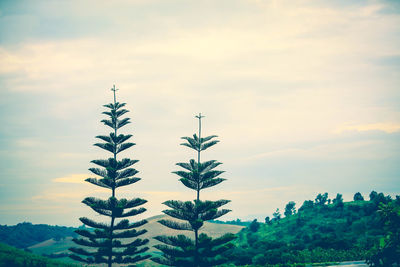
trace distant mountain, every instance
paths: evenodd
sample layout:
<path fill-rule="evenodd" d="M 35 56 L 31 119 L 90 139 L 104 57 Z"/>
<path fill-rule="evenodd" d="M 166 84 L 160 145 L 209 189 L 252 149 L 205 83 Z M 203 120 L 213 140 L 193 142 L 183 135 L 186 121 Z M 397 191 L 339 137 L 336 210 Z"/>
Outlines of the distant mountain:
<path fill-rule="evenodd" d="M 44 241 L 49 239 L 60 240 L 68 236 L 74 236 L 75 234 L 73 231 L 77 228 L 61 226 L 52 226 L 45 224 L 34 224 L 25 222 L 12 226 L 0 225 L 0 242 L 19 248 L 26 248 L 33 245 Z"/>

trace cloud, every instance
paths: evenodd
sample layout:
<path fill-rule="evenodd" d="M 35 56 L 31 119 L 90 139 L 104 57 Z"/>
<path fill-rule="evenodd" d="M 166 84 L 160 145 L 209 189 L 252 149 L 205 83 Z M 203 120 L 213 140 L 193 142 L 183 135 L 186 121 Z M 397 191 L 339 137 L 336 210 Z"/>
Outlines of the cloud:
<path fill-rule="evenodd" d="M 291 187 L 287 186 L 283 186 L 279 187 L 272 187 L 257 189 L 253 190 L 249 190 L 231 191 L 220 191 L 222 192 L 217 194 L 226 195 L 247 195 L 247 196 L 255 194 L 260 194 L 276 192 L 284 192 L 292 189 Z"/>
<path fill-rule="evenodd" d="M 16 140 L 17 147 L 18 146 L 22 148 L 32 148 L 37 147 L 42 144 L 41 143 L 39 140 L 31 138 L 22 138 L 24 139 L 20 139 Z"/>
<path fill-rule="evenodd" d="M 259 160 L 293 158 L 304 160 L 323 160 L 366 159 L 378 159 L 387 154 L 388 153 L 377 155 L 373 148 L 381 145 L 381 140 L 350 140 L 352 141 L 339 142 L 316 144 L 311 144 L 306 148 L 298 147 L 286 148 L 253 155 L 243 159 L 248 162 L 258 161 Z"/>
<path fill-rule="evenodd" d="M 169 2 L 140 0 L 95 4 L 89 10 L 76 2 L 55 3 L 15 4 L 1 11 L 0 28 L 6 40 L 0 44 L 0 105 L 2 130 L 0 134 L 4 144 L 0 153 L 4 168 L 0 168 L 2 177 L 13 177 L 14 183 L 24 183 L 29 176 L 30 185 L 41 188 L 44 183 L 50 187 L 34 197 L 37 201 L 61 199 L 78 205 L 84 196 L 94 191 L 92 185 L 83 185 L 90 159 L 107 157 L 92 146 L 94 136 L 107 131 L 99 122 L 102 118 L 102 105 L 113 99 L 109 89 L 114 82 L 120 90 L 117 97 L 127 103 L 133 123 L 122 130 L 134 133 L 135 148 L 125 154 L 141 160 L 137 167 L 143 180 L 133 191 L 148 200 L 149 212 L 160 212 L 164 207 L 160 203 L 168 199 L 193 199 L 192 194 L 179 191 L 183 188 L 169 172 L 175 170 L 174 163 L 194 155 L 179 146 L 179 137 L 192 134 L 198 126 L 192 117 L 200 111 L 206 115 L 203 127 L 204 133 L 218 134 L 221 142 L 215 149 L 207 151 L 204 156 L 224 162 L 223 168 L 232 179 L 221 187 L 228 196 L 232 196 L 235 214 L 244 214 L 262 200 L 267 211 L 285 200 L 297 197 L 294 188 L 286 188 L 303 180 L 305 185 L 318 184 L 321 178 L 341 175 L 342 181 L 334 178 L 338 187 L 347 188 L 350 180 L 352 187 L 364 185 L 366 178 L 380 182 L 385 189 L 397 177 L 398 165 L 387 160 L 397 161 L 399 154 L 394 138 L 399 131 L 398 83 L 400 44 L 399 13 L 384 13 L 386 2 L 341 3 L 300 1 L 231 1 L 228 6 L 224 2 L 208 1 Z M 131 197 L 131 190 L 121 190 L 119 195 Z M 4 190 L 11 192 L 11 185 L 3 182 Z M 10 203 L 4 195 L 0 202 Z M 25 195 L 22 189 L 13 195 Z M 351 134 L 353 140 L 343 140 Z M 300 191 L 298 198 L 306 196 Z M 294 192 L 289 196 L 282 192 Z"/>
<path fill-rule="evenodd" d="M 400 131 L 400 123 L 393 122 L 389 122 L 387 123 L 379 123 L 363 124 L 349 125 L 341 127 L 335 131 L 337 132 L 335 133 L 342 133 L 346 131 L 356 131 L 360 132 L 373 131 L 381 131 L 387 133 L 392 133 Z"/>
<path fill-rule="evenodd" d="M 86 183 L 85 180 L 91 175 L 85 174 L 71 174 L 66 176 L 53 179 L 52 181 L 58 183 Z"/>
<path fill-rule="evenodd" d="M 32 200 L 40 200 L 53 201 L 62 202 L 66 204 L 72 200 L 78 199 L 83 197 L 86 194 L 83 192 L 77 192 L 72 191 L 68 192 L 43 192 L 42 194 L 38 195 L 32 197 Z"/>
<path fill-rule="evenodd" d="M 44 204 L 44 201 L 52 201 L 55 203 L 64 203 L 69 206 L 72 203 L 80 203 L 82 199 L 90 195 L 94 196 L 98 196 L 104 198 L 108 198 L 110 195 L 110 190 L 105 188 L 95 186 L 90 184 L 86 182 L 82 184 L 74 178 L 71 179 L 70 177 L 65 177 L 68 179 L 60 179 L 60 181 L 53 180 L 54 184 L 48 184 L 40 193 L 35 195 L 30 198 L 38 203 Z M 64 183 L 66 184 L 59 184 Z"/>
<path fill-rule="evenodd" d="M 301 4 L 289 5 L 277 3 L 263 7 L 257 11 L 240 8 L 232 9 L 225 15 L 232 24 L 219 23 L 218 26 L 205 24 L 186 26 L 172 25 L 161 34 L 150 31 L 148 36 L 141 38 L 110 38 L 101 35 L 91 36 L 77 36 L 73 38 L 57 40 L 47 38 L 24 43 L 17 48 L 0 49 L 0 72 L 7 73 L 18 71 L 23 71 L 27 78 L 34 80 L 45 80 L 49 86 L 20 86 L 19 90 L 53 90 L 61 85 L 47 78 L 54 76 L 56 81 L 80 80 L 84 77 L 86 81 L 93 81 L 101 77 L 113 76 L 120 81 L 122 77 L 133 76 L 137 82 L 143 78 L 152 83 L 160 83 L 157 79 L 163 79 L 164 89 L 169 83 L 188 83 L 194 77 L 202 78 L 208 76 L 213 79 L 217 77 L 247 77 L 253 79 L 304 81 L 319 79 L 333 79 L 329 73 L 368 67 L 359 60 L 366 56 L 385 56 L 390 51 L 397 51 L 397 47 L 384 39 L 375 38 L 382 32 L 392 32 L 396 30 L 387 26 L 392 24 L 393 18 L 383 16 L 384 24 L 376 24 L 371 12 L 375 15 L 377 7 L 373 4 L 358 8 L 360 12 L 344 9 L 324 8 Z M 126 24 L 136 25 L 138 21 L 134 16 L 126 17 Z M 157 13 L 153 19 L 170 20 L 167 15 Z M 182 12 L 175 19 L 175 24 L 188 18 Z M 184 8 L 196 14 L 196 5 L 185 5 Z M 341 64 L 340 69 L 336 68 L 343 58 L 346 58 L 346 64 Z M 103 12 L 104 6 L 90 12 Z M 218 20 L 220 14 L 212 14 L 214 20 Z M 107 10 L 107 16 L 114 13 Z M 370 31 L 360 31 L 367 27 Z M 366 16 L 361 21 L 359 16 Z M 150 24 L 143 23 L 144 28 Z M 73 92 L 75 87 L 69 87 Z M 353 38 L 355 31 L 357 38 Z M 359 40 L 361 35 L 363 42 Z"/>

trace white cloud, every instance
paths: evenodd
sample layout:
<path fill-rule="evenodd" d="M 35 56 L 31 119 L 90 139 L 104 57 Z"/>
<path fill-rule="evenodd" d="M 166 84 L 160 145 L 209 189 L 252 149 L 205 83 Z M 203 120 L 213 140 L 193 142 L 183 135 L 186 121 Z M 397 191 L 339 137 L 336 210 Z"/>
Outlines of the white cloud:
<path fill-rule="evenodd" d="M 274 150 L 250 156 L 244 159 L 247 162 L 258 161 L 256 160 L 295 158 L 304 160 L 305 159 L 309 160 L 312 159 L 316 160 L 349 159 L 378 159 L 384 156 L 388 156 L 388 152 L 377 155 L 375 151 L 372 148 L 381 143 L 381 141 L 373 140 L 366 140 L 362 141 L 352 140 L 352 141 L 313 145 L 306 148 L 289 148 L 277 150 Z"/>
<path fill-rule="evenodd" d="M 385 123 L 378 123 L 362 124 L 350 125 L 344 126 L 336 130 L 337 133 L 342 133 L 346 131 L 356 131 L 360 132 L 371 131 L 382 131 L 390 134 L 396 132 L 400 131 L 400 123 L 392 123 L 389 122 Z"/>
<path fill-rule="evenodd" d="M 71 174 L 69 175 L 53 179 L 52 181 L 54 182 L 61 183 L 86 183 L 85 180 L 86 179 L 91 176 L 87 174 Z"/>

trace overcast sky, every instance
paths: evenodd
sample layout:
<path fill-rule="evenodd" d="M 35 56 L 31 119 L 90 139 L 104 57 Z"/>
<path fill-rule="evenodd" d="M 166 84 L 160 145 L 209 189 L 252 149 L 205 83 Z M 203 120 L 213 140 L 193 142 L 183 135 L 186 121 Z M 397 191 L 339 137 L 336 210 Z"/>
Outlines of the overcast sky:
<path fill-rule="evenodd" d="M 228 207 L 233 211 L 220 219 L 263 219 L 292 200 L 300 207 L 305 199 L 314 199 L 318 193 L 328 192 L 331 199 L 341 192 L 348 201 L 358 190 L 367 198 L 371 190 L 393 195 L 400 194 L 400 7 L 399 1 L 263 1 L 259 0 L 193 1 L 11 1 L 1 0 L 0 8 L 0 224 L 15 224 L 22 221 L 64 225 L 79 225 L 80 215 L 101 219 L 80 201 L 87 196 L 107 197 L 107 192 L 82 181 L 90 175 L 91 160 L 105 158 L 110 155 L 93 145 L 96 136 L 110 131 L 101 124 L 103 105 L 112 101 L 111 87 L 115 84 L 119 89 L 117 98 L 126 104 L 133 122 L 120 131 L 134 135 L 135 147 L 126 151 L 122 156 L 140 160 L 136 167 L 142 180 L 134 185 L 119 189 L 117 196 L 142 197 L 148 200 L 144 217 L 160 214 L 165 207 L 160 203 L 170 199 L 193 200 L 196 194 L 183 186 L 172 172 L 179 169 L 174 163 L 187 161 L 196 156 L 191 150 L 179 145 L 181 136 L 189 136 L 198 130 L 194 116 L 201 111 L 205 116 L 203 125 L 204 135 L 219 135 L 220 144 L 204 152 L 203 159 L 215 159 L 225 164 L 220 166 L 227 181 L 202 193 L 201 198 L 212 200 L 223 198 L 232 200 Z"/>

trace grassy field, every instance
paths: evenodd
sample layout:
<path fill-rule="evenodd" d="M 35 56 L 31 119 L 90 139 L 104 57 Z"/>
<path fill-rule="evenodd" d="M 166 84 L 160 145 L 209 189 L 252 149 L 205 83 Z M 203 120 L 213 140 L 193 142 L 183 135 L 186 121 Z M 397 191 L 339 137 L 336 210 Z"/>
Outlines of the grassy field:
<path fill-rule="evenodd" d="M 192 237 L 194 233 L 187 231 L 179 231 L 171 229 L 161 225 L 157 221 L 161 219 L 167 219 L 176 220 L 166 215 L 160 215 L 148 218 L 148 223 L 142 227 L 148 230 L 148 232 L 140 237 L 149 239 L 149 253 L 156 255 L 158 251 L 152 247 L 159 242 L 153 238 L 154 236 L 161 235 L 173 235 L 184 234 Z M 44 254 L 53 254 L 68 253 L 68 248 L 76 245 L 72 241 L 72 237 L 68 237 L 64 239 L 59 241 L 51 239 L 34 245 L 28 248 L 34 253 L 43 255 Z M 244 227 L 242 226 L 225 224 L 220 224 L 205 222 L 204 226 L 201 228 L 201 232 L 205 233 L 210 236 L 215 237 L 221 236 L 226 233 L 232 233 L 236 234 Z M 72 262 L 72 260 L 68 258 L 64 257 L 58 259 L 68 262 Z M 158 266 L 147 260 L 145 266 Z"/>

